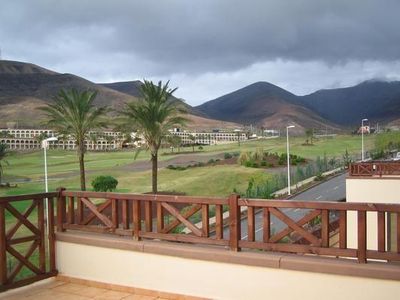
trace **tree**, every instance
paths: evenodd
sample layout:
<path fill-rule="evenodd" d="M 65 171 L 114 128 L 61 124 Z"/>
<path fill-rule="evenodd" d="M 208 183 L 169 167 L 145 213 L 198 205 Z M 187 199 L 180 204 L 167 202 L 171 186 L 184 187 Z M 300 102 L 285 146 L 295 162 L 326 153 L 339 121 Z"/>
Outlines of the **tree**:
<path fill-rule="evenodd" d="M 176 135 L 171 135 L 167 137 L 167 142 L 171 147 L 171 148 L 172 153 L 174 148 L 178 148 L 178 153 L 179 151 L 180 146 L 182 142 L 182 138 Z"/>
<path fill-rule="evenodd" d="M 125 108 L 121 113 L 125 118 L 125 124 L 128 126 L 134 126 L 138 135 L 142 136 L 151 154 L 152 170 L 152 191 L 155 195 L 157 191 L 158 159 L 158 152 L 162 143 L 169 134 L 169 129 L 179 126 L 183 126 L 188 120 L 180 114 L 185 113 L 176 101 L 171 101 L 171 97 L 177 88 L 173 89 L 169 88 L 169 81 L 163 84 L 160 80 L 157 85 L 150 81 L 145 80 L 140 90 L 141 92 L 141 97 L 140 101 L 127 103 Z"/>
<path fill-rule="evenodd" d="M 308 145 L 309 141 L 312 146 L 313 142 L 313 129 L 306 129 L 305 133 L 307 138 L 306 142 Z"/>
<path fill-rule="evenodd" d="M 196 139 L 196 136 L 192 134 L 191 133 L 188 137 L 191 142 L 192 148 L 192 152 L 194 152 L 194 148 Z"/>
<path fill-rule="evenodd" d="M 47 125 L 59 133 L 59 134 L 68 135 L 76 141 L 80 172 L 80 180 L 81 190 L 86 190 L 84 157 L 86 150 L 85 141 L 88 137 L 90 131 L 106 126 L 103 118 L 107 110 L 105 107 L 95 107 L 93 103 L 98 93 L 90 91 L 84 91 L 80 92 L 74 89 L 70 90 L 61 90 L 58 95 L 54 98 L 54 103 L 48 104 L 49 105 L 40 109 L 45 112 L 47 119 Z"/>
<path fill-rule="evenodd" d="M 3 143 L 0 143 L 0 183 L 1 185 L 3 172 L 3 167 L 4 165 L 8 165 L 8 163 L 5 159 L 5 158 L 8 154 L 7 145 Z"/>

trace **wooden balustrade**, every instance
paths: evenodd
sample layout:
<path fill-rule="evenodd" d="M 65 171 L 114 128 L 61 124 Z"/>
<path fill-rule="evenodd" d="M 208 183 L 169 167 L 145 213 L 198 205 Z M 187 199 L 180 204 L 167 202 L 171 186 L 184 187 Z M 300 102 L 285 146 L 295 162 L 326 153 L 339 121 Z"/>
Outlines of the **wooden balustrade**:
<path fill-rule="evenodd" d="M 349 172 L 350 176 L 364 176 L 368 177 L 373 176 L 400 176 L 400 162 L 390 161 L 373 161 L 369 162 L 363 162 L 353 163 L 350 165 Z"/>
<path fill-rule="evenodd" d="M 54 211 L 54 199 L 58 199 L 58 193 L 43 193 L 38 194 L 4 197 L 0 197 L 0 291 L 25 285 L 46 278 L 53 276 L 57 273 L 55 263 Z M 48 209 L 48 219 L 45 213 L 46 201 Z M 47 233 L 46 226 L 48 220 L 48 232 Z M 19 208 L 24 206 L 24 210 Z"/>
<path fill-rule="evenodd" d="M 189 243 L 215 245 L 228 247 L 233 251 L 239 251 L 243 248 L 250 249 L 354 258 L 363 264 L 370 259 L 393 261 L 400 261 L 400 204 L 321 202 L 282 200 L 244 199 L 234 194 L 227 198 L 195 197 L 160 195 L 84 192 L 60 189 L 57 193 L 51 193 L 9 197 L 0 197 L 0 285 L 2 290 L 32 282 L 55 274 L 54 233 L 55 224 L 58 232 L 69 231 L 82 231 L 127 236 L 135 240 L 152 239 Z M 376 216 L 376 231 L 377 249 L 368 249 L 368 221 L 372 214 Z M 394 231 L 397 238 L 395 242 L 396 248 L 388 246 L 388 226 L 389 214 L 396 216 L 397 223 L 389 229 Z M 44 203 L 49 197 L 49 234 L 47 239 L 45 233 Z M 347 243 L 347 236 L 352 229 L 357 235 L 357 247 L 350 248 Z M 19 279 L 18 275 L 24 266 L 32 273 L 30 277 Z M 7 257 L 13 257 L 17 263 L 10 270 L 7 266 Z M 25 209 L 22 213 L 15 207 L 23 200 Z M 23 227 L 28 235 L 18 236 L 14 235 Z M 49 246 L 49 262 L 45 260 L 46 254 L 45 240 Z M 23 251 L 15 246 L 23 243 L 30 243 Z M 31 257 L 36 249 L 39 254 L 35 262 Z M 52 199 L 56 197 L 56 216 Z M 336 237 L 337 244 L 331 244 L 332 237 Z M 354 217 L 354 222 L 348 222 L 350 214 Z M 32 216 L 37 219 L 36 225 L 32 221 Z"/>
<path fill-rule="evenodd" d="M 369 259 L 400 260 L 400 253 L 386 250 L 387 239 L 385 227 L 388 212 L 400 215 L 400 205 L 394 204 L 295 201 L 285 200 L 242 199 L 237 195 L 232 195 L 228 198 L 215 198 L 157 195 L 140 195 L 130 194 L 63 191 L 60 195 L 59 203 L 63 214 L 57 218 L 59 231 L 70 230 L 89 231 L 131 236 L 137 241 L 142 238 L 227 246 L 234 251 L 238 251 L 242 248 L 258 249 L 276 251 L 357 258 L 362 263 Z M 377 215 L 377 238 L 379 247 L 377 250 L 367 249 L 367 212 L 372 212 Z M 348 225 L 347 220 L 349 211 L 356 215 L 357 248 L 347 248 Z M 330 245 L 330 239 L 335 233 L 339 242 L 334 246 Z M 247 235 L 242 234 L 242 222 L 247 222 Z M 224 206 L 229 215 L 223 220 L 223 210 Z M 275 227 L 277 223 L 282 223 L 280 230 Z M 63 204 L 68 199 L 68 208 Z M 400 233 L 397 231 L 398 240 L 400 240 Z M 256 222 L 256 216 L 262 221 Z M 212 216 L 214 222 L 209 222 Z M 244 207 L 246 212 L 242 213 Z"/>

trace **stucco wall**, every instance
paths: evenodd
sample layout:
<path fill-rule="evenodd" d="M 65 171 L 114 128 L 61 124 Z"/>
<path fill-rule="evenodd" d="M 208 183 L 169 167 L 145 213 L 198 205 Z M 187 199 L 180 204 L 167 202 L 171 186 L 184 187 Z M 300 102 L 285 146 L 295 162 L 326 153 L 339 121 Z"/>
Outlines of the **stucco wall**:
<path fill-rule="evenodd" d="M 346 178 L 346 202 L 361 202 L 384 203 L 395 203 L 400 204 L 400 178 L 395 178 L 391 179 L 387 178 L 382 179 L 378 178 L 373 178 L 369 179 L 365 178 Z M 369 212 L 367 215 L 367 247 L 371 250 L 377 250 L 377 214 L 373 212 Z M 348 246 L 349 247 L 357 248 L 357 216 L 355 212 L 349 212 L 347 220 L 348 224 L 347 238 Z"/>
<path fill-rule="evenodd" d="M 57 267 L 61 275 L 114 284 L 181 294 L 219 299 L 306 299 L 311 298 L 336 299 L 395 299 L 400 293 L 400 285 L 398 281 L 384 280 L 296 271 L 264 267 L 258 267 L 198 260 L 146 253 L 127 250 L 122 250 L 57 241 Z"/>

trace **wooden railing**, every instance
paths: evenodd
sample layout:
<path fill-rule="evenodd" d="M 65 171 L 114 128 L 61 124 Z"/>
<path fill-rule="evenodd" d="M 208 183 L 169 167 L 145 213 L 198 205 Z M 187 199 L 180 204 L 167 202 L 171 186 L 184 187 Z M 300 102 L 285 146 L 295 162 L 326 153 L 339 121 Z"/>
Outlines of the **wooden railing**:
<path fill-rule="evenodd" d="M 53 201 L 58 198 L 58 193 L 44 193 L 38 194 L 4 197 L 0 197 L 0 291 L 25 285 L 43 279 L 53 276 L 57 273 L 55 264 L 54 239 L 54 205 Z M 48 200 L 48 210 L 50 218 L 48 220 L 48 235 L 46 231 L 46 223 L 45 210 L 47 198 Z"/>
<path fill-rule="evenodd" d="M 192 197 L 178 196 L 86 192 L 68 191 L 61 189 L 56 193 L 46 193 L 20 196 L 0 197 L 0 291 L 24 285 L 52 276 L 57 273 L 55 262 L 55 220 L 58 232 L 69 231 L 81 231 L 128 236 L 135 240 L 148 239 L 164 240 L 178 242 L 224 246 L 234 251 L 239 251 L 243 248 L 261 250 L 355 258 L 361 263 L 365 263 L 369 259 L 400 261 L 400 205 L 396 204 L 313 202 L 285 200 L 243 199 L 234 194 L 226 198 Z M 369 217 L 376 216 L 376 230 L 377 249 L 367 249 L 367 237 L 371 236 L 368 231 L 367 212 Z M 352 248 L 347 246 L 347 233 L 356 228 L 357 246 Z M 394 234 L 387 235 L 387 222 L 389 218 L 394 224 Z M 46 231 L 46 199 L 48 199 L 48 235 Z M 339 238 L 337 244 L 332 243 L 333 237 Z M 354 223 L 348 223 L 349 217 L 354 217 Z M 392 240 L 389 248 L 388 241 L 389 235 Z M 241 232 L 244 228 L 248 233 Z"/>
<path fill-rule="evenodd" d="M 389 251 L 387 245 L 386 223 L 389 213 L 397 215 L 397 249 L 400 249 L 400 205 L 391 204 L 320 202 L 312 202 L 287 200 L 243 199 L 236 195 L 232 195 L 228 198 L 214 198 L 156 195 L 143 195 L 112 193 L 78 192 L 63 190 L 59 194 L 57 225 L 58 231 L 75 230 L 109 233 L 118 235 L 131 236 L 136 240 L 145 239 L 152 239 L 227 246 L 234 251 L 238 251 L 242 248 L 258 249 L 262 250 L 357 258 L 360 263 L 365 263 L 369 259 L 391 260 L 400 261 L 400 253 Z M 378 250 L 367 249 L 367 211 L 377 216 L 377 232 Z M 357 248 L 348 248 L 347 243 L 347 234 L 350 229 L 347 223 L 349 213 L 356 216 L 357 244 Z M 331 245 L 330 240 L 335 233 L 338 237 L 338 245 Z M 241 222 L 247 222 L 247 235 L 242 234 L 241 229 L 245 223 Z M 224 221 L 223 210 L 229 212 Z M 317 225 L 320 230 L 314 230 Z M 256 235 L 262 233 L 261 237 Z"/>
<path fill-rule="evenodd" d="M 351 164 L 349 172 L 350 176 L 364 176 L 368 177 L 373 176 L 400 176 L 400 162 L 390 161 L 375 161 L 377 162 L 371 161 L 373 162 L 360 162 Z"/>

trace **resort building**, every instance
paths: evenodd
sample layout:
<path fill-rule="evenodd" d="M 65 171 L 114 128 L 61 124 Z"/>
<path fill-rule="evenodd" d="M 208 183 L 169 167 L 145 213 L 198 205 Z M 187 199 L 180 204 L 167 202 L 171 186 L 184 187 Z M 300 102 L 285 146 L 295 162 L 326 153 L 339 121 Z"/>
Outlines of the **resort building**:
<path fill-rule="evenodd" d="M 182 130 L 178 128 L 174 128 L 173 130 L 170 130 L 171 135 L 179 136 L 183 145 L 191 144 L 212 145 L 222 144 L 248 140 L 247 133 L 237 129 L 233 131 L 228 131 L 218 130 L 205 132 L 201 132 Z"/>

